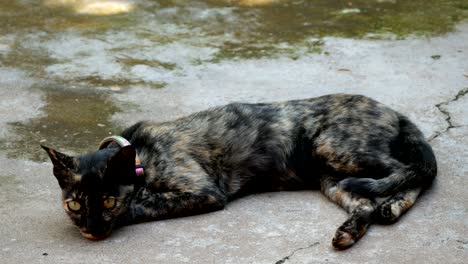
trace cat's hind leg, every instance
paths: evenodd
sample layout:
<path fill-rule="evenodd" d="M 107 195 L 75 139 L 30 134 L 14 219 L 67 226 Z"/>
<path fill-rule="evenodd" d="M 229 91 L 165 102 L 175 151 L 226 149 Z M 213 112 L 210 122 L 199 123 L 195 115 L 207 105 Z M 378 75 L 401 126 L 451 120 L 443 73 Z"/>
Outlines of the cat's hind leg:
<path fill-rule="evenodd" d="M 421 192 L 421 188 L 417 188 L 413 189 L 410 189 L 397 193 L 386 200 L 379 205 L 376 210 L 374 214 L 375 219 L 377 223 L 384 224 L 391 224 L 397 221 L 399 217 L 411 208 L 415 203 L 417 198 Z"/>
<path fill-rule="evenodd" d="M 338 183 L 340 179 L 334 179 L 333 177 L 325 176 L 321 178 L 321 190 L 328 198 L 342 207 L 350 214 L 350 217 L 338 228 L 332 241 L 333 248 L 344 249 L 351 247 L 353 245 L 364 235 L 372 221 L 372 217 L 376 207 L 377 207 L 376 203 L 372 200 L 342 189 L 340 187 Z"/>

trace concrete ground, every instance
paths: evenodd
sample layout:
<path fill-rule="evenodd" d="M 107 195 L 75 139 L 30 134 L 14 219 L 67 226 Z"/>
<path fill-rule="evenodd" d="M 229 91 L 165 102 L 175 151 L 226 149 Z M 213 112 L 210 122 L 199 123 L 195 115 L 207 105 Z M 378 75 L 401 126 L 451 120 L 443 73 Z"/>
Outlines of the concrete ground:
<path fill-rule="evenodd" d="M 212 61 L 213 48 L 203 44 L 196 47 L 185 44 L 155 47 L 154 56 L 170 57 L 176 66 L 155 66 L 141 58 L 129 68 L 121 67 L 112 55 L 121 51 L 116 45 L 136 45 L 117 33 L 98 37 L 67 31 L 54 35 L 46 35 L 34 31 L 22 34 L 5 33 L 0 38 L 0 263 L 301 263 L 465 263 L 468 256 L 468 191 L 468 85 L 468 23 L 459 23 L 451 33 L 425 38 L 410 37 L 402 40 L 361 40 L 333 37 L 322 37 L 322 52 L 301 54 L 297 58 L 286 55 L 257 58 L 240 58 Z M 221 211 L 198 216 L 133 225 L 117 230 L 107 240 L 94 242 L 85 239 L 68 220 L 62 208 L 59 187 L 52 173 L 52 167 L 38 146 L 39 142 L 71 153 L 94 149 L 98 140 L 140 119 L 169 120 L 200 110 L 234 101 L 263 102 L 313 97 L 334 92 L 357 93 L 372 97 L 409 116 L 430 140 L 438 159 L 439 173 L 434 185 L 400 221 L 390 226 L 372 226 L 364 237 L 351 249 L 337 252 L 330 246 L 334 231 L 346 218 L 345 212 L 330 202 L 317 191 L 282 192 L 253 195 L 234 201 Z M 143 48 L 131 50 L 132 56 L 147 52 Z M 202 59 L 203 63 L 192 63 L 194 58 Z M 18 57 L 20 62 L 11 58 L 11 53 Z M 96 90 L 85 89 L 95 84 Z M 163 80 L 162 88 L 156 87 Z M 130 81 L 121 76 L 130 76 Z"/>

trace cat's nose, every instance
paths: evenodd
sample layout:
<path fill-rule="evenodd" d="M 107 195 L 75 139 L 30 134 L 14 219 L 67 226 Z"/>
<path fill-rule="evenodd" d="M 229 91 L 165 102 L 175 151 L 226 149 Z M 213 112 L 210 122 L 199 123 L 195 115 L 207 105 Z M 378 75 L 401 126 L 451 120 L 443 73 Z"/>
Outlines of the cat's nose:
<path fill-rule="evenodd" d="M 105 234 L 99 234 L 87 233 L 81 230 L 80 231 L 83 236 L 84 237 L 90 240 L 101 240 L 107 238 L 110 234 L 110 232 Z"/>
<path fill-rule="evenodd" d="M 95 240 L 100 240 L 105 238 L 109 236 L 110 232 L 109 230 L 105 228 L 102 224 L 97 221 L 87 218 L 87 222 L 85 227 L 80 228 L 80 231 L 83 236 L 88 239 Z"/>

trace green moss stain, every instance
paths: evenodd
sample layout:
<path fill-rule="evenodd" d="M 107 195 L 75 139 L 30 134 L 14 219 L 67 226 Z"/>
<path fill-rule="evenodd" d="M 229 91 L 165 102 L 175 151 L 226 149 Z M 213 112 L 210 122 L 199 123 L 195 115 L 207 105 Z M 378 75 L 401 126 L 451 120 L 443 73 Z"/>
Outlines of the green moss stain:
<path fill-rule="evenodd" d="M 173 70 L 176 68 L 176 64 L 174 63 L 158 61 L 159 60 L 140 59 L 134 58 L 127 56 L 121 56 L 117 58 L 117 61 L 129 67 L 137 65 L 146 65 L 152 67 L 161 67 L 168 70 Z"/>
<path fill-rule="evenodd" d="M 357 38 L 384 39 L 390 35 L 401 39 L 410 35 L 421 36 L 431 36 L 450 32 L 456 23 L 468 17 L 466 0 L 431 0 L 427 1 L 419 0 L 408 1 L 398 0 L 368 0 L 346 1 L 314 0 L 284 0 L 282 1 L 273 1 L 269 4 L 254 6 L 243 6 L 236 4 L 240 1 L 188 1 L 163 1 L 157 8 L 178 8 L 178 16 L 168 16 L 168 23 L 190 27 L 207 36 L 226 36 L 232 40 L 213 42 L 209 44 L 220 49 L 214 60 L 241 58 L 273 57 L 279 54 L 293 57 L 298 54 L 309 53 L 323 53 L 322 49 L 316 45 L 311 49 L 307 49 L 307 39 L 311 37 L 319 38 L 329 36 Z M 216 10 L 226 8 L 231 8 L 231 14 L 224 16 L 222 14 L 210 16 L 210 20 L 200 20 L 194 19 L 190 21 L 186 18 L 194 8 L 203 8 Z M 153 13 L 158 14 L 158 10 Z"/>
<path fill-rule="evenodd" d="M 116 87 L 119 91 L 121 90 L 125 90 L 129 87 L 134 86 L 143 86 L 155 89 L 163 88 L 168 84 L 164 82 L 146 82 L 142 80 L 138 79 L 113 78 L 109 79 L 102 78 L 99 76 L 91 75 L 91 76 L 80 77 L 73 80 L 74 83 L 81 83 L 81 85 L 85 85 L 93 87 L 108 87 L 113 91 Z"/>
<path fill-rule="evenodd" d="M 421 36 L 432 36 L 452 31 L 456 23 L 468 17 L 466 0 L 425 1 L 417 0 L 412 1 L 392 0 L 376 0 L 342 1 L 316 0 L 314 1 L 277 1 L 271 4 L 257 7 L 240 7 L 236 12 L 245 22 L 235 29 L 235 34 L 244 38 L 240 43 L 248 43 L 253 40 L 253 45 L 245 45 L 240 49 L 236 50 L 235 56 L 246 57 L 268 56 L 276 50 L 282 52 L 283 50 L 276 48 L 278 43 L 303 44 L 305 39 L 312 37 L 336 36 L 338 37 L 383 39 L 390 35 L 401 39 L 410 35 Z M 220 52 L 226 54 L 233 53 L 229 46 L 223 45 Z M 313 53 L 322 52 L 321 48 L 307 51 Z M 264 50 L 273 49 L 266 54 Z"/>
<path fill-rule="evenodd" d="M 51 64 L 56 63 L 57 61 L 49 57 L 47 53 L 41 52 L 42 51 L 27 48 L 21 45 L 20 41 L 15 41 L 12 46 L 10 52 L 6 55 L 0 57 L 0 65 L 2 64 L 11 67 L 19 68 L 28 72 L 31 77 L 41 77 L 45 76 L 44 67 Z"/>
<path fill-rule="evenodd" d="M 46 156 L 44 152 L 40 147 L 41 144 L 55 148 L 59 150 L 79 153 L 96 149 L 101 139 L 111 134 L 119 133 L 121 129 L 113 124 L 110 119 L 111 115 L 121 110 L 110 98 L 108 93 L 84 90 L 43 89 L 45 94 L 44 99 L 46 103 L 42 110 L 44 114 L 43 116 L 23 123 L 18 122 L 9 124 L 9 128 L 13 136 L 10 138 L 5 138 L 0 141 L 0 145 L 7 150 L 9 158 L 19 158 L 35 160 L 45 160 Z"/>
<path fill-rule="evenodd" d="M 258 8 L 261 19 L 265 22 L 260 25 L 261 30 L 271 33 L 276 39 L 301 39 L 301 35 L 308 35 L 358 37 L 362 37 L 369 33 L 375 33 L 384 32 L 398 35 L 419 34 L 427 34 L 432 35 L 447 32 L 453 29 L 454 24 L 467 16 L 463 6 L 466 1 L 443 1 L 432 0 L 426 1 L 416 0 L 412 1 L 392 0 L 379 0 L 339 1 L 318 0 L 314 1 L 287 1 L 272 5 Z"/>
<path fill-rule="evenodd" d="M 225 42 L 223 47 L 215 55 L 209 62 L 218 62 L 223 60 L 248 59 L 257 59 L 266 57 L 271 58 L 277 58 L 281 56 L 286 56 L 294 60 L 305 54 L 315 53 L 317 54 L 324 53 L 323 48 L 324 42 L 321 40 L 312 39 L 314 40 L 304 40 L 296 42 L 293 46 L 289 43 L 282 43 L 267 45 L 256 45 L 246 46 L 239 43 L 233 43 Z"/>
<path fill-rule="evenodd" d="M 291 0 L 273 1 L 269 4 L 244 6 L 238 1 L 227 0 L 145 1 L 136 2 L 135 7 L 131 12 L 117 15 L 103 16 L 76 14 L 70 5 L 45 6 L 45 1 L 17 1 L 0 2 L 0 18 L 3 22 L 0 33 L 10 33 L 38 31 L 50 33 L 58 33 L 70 30 L 77 30 L 87 36 L 97 37 L 110 31 L 119 32 L 130 32 L 143 39 L 158 45 L 181 41 L 190 45 L 210 46 L 220 49 L 214 59 L 271 57 L 277 54 L 285 54 L 294 57 L 303 52 L 321 53 L 322 49 L 313 48 L 308 50 L 302 46 L 311 37 L 335 36 L 357 38 L 384 38 L 390 34 L 402 39 L 409 35 L 430 36 L 452 31 L 456 23 L 468 17 L 468 5 L 466 0 L 335 0 Z M 172 61 L 167 64 L 157 66 L 172 68 Z M 285 49 L 284 44 L 294 46 Z"/>

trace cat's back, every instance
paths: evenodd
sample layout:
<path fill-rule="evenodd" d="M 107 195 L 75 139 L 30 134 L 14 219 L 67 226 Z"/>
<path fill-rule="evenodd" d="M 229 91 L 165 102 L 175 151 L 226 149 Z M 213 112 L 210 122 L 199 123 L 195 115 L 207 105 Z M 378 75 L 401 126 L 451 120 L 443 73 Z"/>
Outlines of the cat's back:
<path fill-rule="evenodd" d="M 350 124 L 350 122 L 362 126 L 370 125 L 376 121 L 383 123 L 392 123 L 397 120 L 396 112 L 374 100 L 361 95 L 343 94 L 333 94 L 313 98 L 271 103 L 233 103 L 223 106 L 215 107 L 180 118 L 172 121 L 162 122 L 145 121 L 137 123 L 124 131 L 121 135 L 137 146 L 147 144 L 174 144 L 178 142 L 180 147 L 183 143 L 202 144 L 224 144 L 231 145 L 236 144 L 241 146 L 255 143 L 255 140 L 270 139 L 279 140 L 283 137 L 289 137 L 303 133 L 313 135 L 322 127 L 337 124 Z"/>

